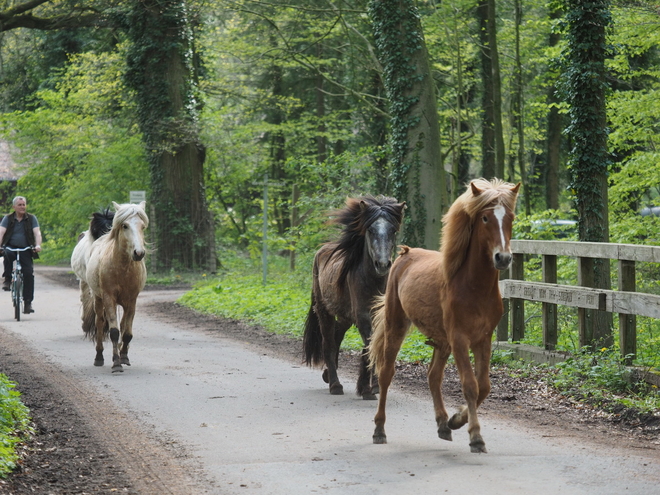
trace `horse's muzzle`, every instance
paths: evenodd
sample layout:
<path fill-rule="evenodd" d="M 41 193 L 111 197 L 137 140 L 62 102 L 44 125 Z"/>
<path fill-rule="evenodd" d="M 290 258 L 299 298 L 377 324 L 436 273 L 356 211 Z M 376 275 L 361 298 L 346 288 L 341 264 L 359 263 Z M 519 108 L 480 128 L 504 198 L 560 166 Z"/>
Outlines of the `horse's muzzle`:
<path fill-rule="evenodd" d="M 138 251 L 134 250 L 132 255 L 133 261 L 135 261 L 137 262 L 142 260 L 145 256 L 146 252 L 144 251 Z"/>
<path fill-rule="evenodd" d="M 391 259 L 386 261 L 374 261 L 374 267 L 376 271 L 379 276 L 383 276 L 387 275 L 392 264 L 392 263 Z"/>
<path fill-rule="evenodd" d="M 508 269 L 512 261 L 512 254 L 503 252 L 496 252 L 493 257 L 495 268 L 501 271 Z"/>

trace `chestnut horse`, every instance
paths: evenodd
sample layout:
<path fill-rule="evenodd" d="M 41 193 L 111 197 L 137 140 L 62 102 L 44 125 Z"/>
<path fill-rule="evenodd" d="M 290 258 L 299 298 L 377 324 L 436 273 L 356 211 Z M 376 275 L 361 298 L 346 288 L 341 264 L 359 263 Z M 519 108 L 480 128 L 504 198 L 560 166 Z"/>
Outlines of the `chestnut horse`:
<path fill-rule="evenodd" d="M 94 241 L 90 248 L 84 278 L 89 290 L 81 294 L 81 298 L 91 298 L 93 305 L 83 302 L 83 322 L 91 322 L 93 317 L 94 325 L 83 326 L 87 336 L 95 338 L 96 348 L 95 366 L 104 366 L 103 342 L 109 333 L 113 348 L 113 361 L 112 372 L 123 372 L 122 364 L 131 365 L 128 356 L 129 344 L 133 337 L 132 326 L 138 295 L 144 287 L 146 280 L 144 229 L 148 226 L 149 221 L 145 211 L 145 202 L 138 204 L 118 204 L 113 202 L 115 210 L 112 227 L 109 233 Z M 118 320 L 118 306 L 124 308 L 120 326 Z"/>
<path fill-rule="evenodd" d="M 396 236 L 402 220 L 405 203 L 397 203 L 394 198 L 365 196 L 358 198 L 349 198 L 344 209 L 336 211 L 334 222 L 344 227 L 338 241 L 324 244 L 315 256 L 313 267 L 313 284 L 310 309 L 306 320 L 303 342 L 306 365 L 326 364 L 323 377 L 333 395 L 343 395 L 343 388 L 337 376 L 338 355 L 340 346 L 346 332 L 353 324 L 357 326 L 365 346 L 362 355 L 356 393 L 366 399 L 375 399 L 373 388 L 377 383 L 369 371 L 366 350 L 371 334 L 371 317 L 370 310 L 376 296 L 383 293 L 396 243 Z"/>
<path fill-rule="evenodd" d="M 439 438 L 452 441 L 452 431 L 468 423 L 471 452 L 487 452 L 477 417 L 477 408 L 490 392 L 489 372 L 492 334 L 503 313 L 503 306 L 499 288 L 499 270 L 508 269 L 512 259 L 510 240 L 519 186 L 496 179 L 489 181 L 478 179 L 471 182 L 466 191 L 457 199 L 443 218 L 442 246 L 439 252 L 404 246 L 391 269 L 386 291 L 375 306 L 374 329 L 369 350 L 370 364 L 379 376 L 380 396 L 376 415 L 373 442 L 380 445 L 387 442 L 384 428 L 387 393 L 395 372 L 395 360 L 411 324 L 415 325 L 433 347 L 433 353 L 427 376 L 433 400 Z M 451 352 L 454 356 L 466 403 L 450 420 L 444 405 L 441 389 L 445 366 Z M 474 354 L 474 371 L 470 361 L 469 350 Z"/>

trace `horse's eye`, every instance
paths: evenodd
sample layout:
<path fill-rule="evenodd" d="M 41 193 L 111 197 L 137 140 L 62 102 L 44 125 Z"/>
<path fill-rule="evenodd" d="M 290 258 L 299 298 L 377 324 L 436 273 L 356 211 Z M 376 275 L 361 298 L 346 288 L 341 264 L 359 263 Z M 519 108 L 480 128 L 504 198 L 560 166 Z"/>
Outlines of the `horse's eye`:
<path fill-rule="evenodd" d="M 123 224 L 122 227 L 124 229 L 128 229 L 128 225 L 127 224 Z"/>
<path fill-rule="evenodd" d="M 483 223 L 488 223 L 488 218 L 485 214 L 482 218 Z"/>

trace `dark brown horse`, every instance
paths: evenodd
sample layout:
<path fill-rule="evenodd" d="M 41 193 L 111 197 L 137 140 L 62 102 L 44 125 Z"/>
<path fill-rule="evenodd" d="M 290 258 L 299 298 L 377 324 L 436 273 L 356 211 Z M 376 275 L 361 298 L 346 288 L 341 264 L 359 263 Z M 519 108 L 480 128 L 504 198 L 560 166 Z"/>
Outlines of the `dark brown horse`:
<path fill-rule="evenodd" d="M 370 309 L 376 296 L 384 291 L 396 241 L 396 236 L 402 220 L 405 203 L 397 203 L 394 198 L 365 196 L 346 200 L 346 208 L 335 212 L 335 223 L 344 227 L 338 241 L 324 244 L 316 254 L 313 266 L 313 284 L 310 308 L 305 325 L 304 338 L 304 356 L 307 365 L 318 365 L 325 363 L 323 378 L 329 384 L 330 394 L 343 395 L 343 388 L 337 376 L 339 348 L 346 332 L 353 324 L 357 326 L 365 346 L 362 355 L 356 393 L 366 399 L 376 399 L 372 387 L 377 385 L 368 368 L 366 350 L 371 334 L 371 318 Z"/>
<path fill-rule="evenodd" d="M 429 339 L 434 349 L 428 372 L 428 381 L 433 400 L 439 438 L 452 441 L 452 431 L 468 423 L 471 452 L 487 452 L 477 417 L 477 408 L 490 392 L 489 371 L 492 333 L 504 312 L 499 287 L 499 271 L 508 268 L 512 259 L 510 240 L 519 185 L 508 184 L 497 179 L 490 181 L 479 179 L 471 182 L 466 191 L 457 199 L 443 219 L 442 245 L 440 252 L 404 247 L 391 270 L 385 294 L 375 308 L 374 331 L 369 350 L 370 363 L 379 376 L 380 397 L 375 420 L 374 443 L 381 444 L 387 442 L 384 428 L 387 393 L 395 371 L 395 359 L 412 323 Z M 441 388 L 445 367 L 449 354 L 453 353 L 460 378 L 466 405 L 449 419 L 443 401 Z M 474 354 L 475 370 L 471 366 L 469 350 Z"/>

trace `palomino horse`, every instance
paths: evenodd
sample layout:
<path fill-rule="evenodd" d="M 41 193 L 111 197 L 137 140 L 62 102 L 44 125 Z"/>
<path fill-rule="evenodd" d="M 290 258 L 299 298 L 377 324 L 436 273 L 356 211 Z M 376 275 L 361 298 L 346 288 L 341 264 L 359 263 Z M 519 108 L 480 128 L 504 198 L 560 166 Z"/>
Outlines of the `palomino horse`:
<path fill-rule="evenodd" d="M 313 285 L 310 308 L 305 325 L 304 338 L 304 352 L 306 365 L 325 364 L 327 368 L 323 373 L 324 382 L 329 383 L 330 394 L 343 395 L 343 388 L 337 376 L 339 348 L 346 332 L 353 324 L 357 326 L 365 346 L 363 350 L 356 392 L 365 399 L 376 399 L 372 388 L 376 383 L 368 369 L 366 350 L 371 334 L 371 320 L 370 309 L 375 297 L 384 291 L 396 241 L 396 235 L 402 220 L 405 203 L 397 203 L 394 198 L 365 196 L 360 198 L 349 198 L 346 202 L 346 207 L 335 212 L 334 222 L 344 227 L 338 241 L 325 243 L 316 254 L 313 266 Z"/>
<path fill-rule="evenodd" d="M 122 364 L 130 365 L 128 354 L 129 344 L 133 336 L 132 327 L 138 294 L 144 287 L 146 279 L 144 230 L 148 225 L 148 218 L 145 212 L 145 201 L 138 205 L 130 204 L 118 204 L 113 202 L 115 212 L 111 232 L 97 239 L 91 246 L 84 279 L 89 288 L 88 292 L 80 297 L 90 297 L 94 301 L 93 305 L 83 303 L 83 309 L 88 312 L 82 317 L 84 322 L 89 321 L 93 313 L 95 325 L 89 325 L 83 329 L 89 338 L 95 337 L 96 349 L 95 366 L 104 366 L 103 342 L 109 333 L 113 348 L 113 372 L 123 371 Z M 118 306 L 123 307 L 123 315 L 119 326 L 117 314 Z"/>
<path fill-rule="evenodd" d="M 499 270 L 508 269 L 512 259 L 510 240 L 519 186 L 494 179 L 490 182 L 479 178 L 471 182 L 466 191 L 453 204 L 443 219 L 442 245 L 439 252 L 403 247 L 391 270 L 386 291 L 375 307 L 374 330 L 369 351 L 370 363 L 379 376 L 380 396 L 375 420 L 374 443 L 381 444 L 387 442 L 384 428 L 387 393 L 395 371 L 395 360 L 411 324 L 415 325 L 433 347 L 433 355 L 428 371 L 428 383 L 432 395 L 439 438 L 452 441 L 452 431 L 468 423 L 471 452 L 487 452 L 477 417 L 477 408 L 490 392 L 489 371 L 492 333 L 504 312 L 499 287 Z M 444 404 L 441 390 L 445 367 L 449 354 L 453 353 L 460 378 L 466 405 L 449 419 Z M 475 368 L 473 372 L 469 354 L 470 349 L 474 354 Z"/>
<path fill-rule="evenodd" d="M 93 302 L 92 298 L 85 295 L 89 293 L 89 288 L 86 281 L 86 271 L 92 244 L 97 239 L 111 230 L 114 213 L 107 209 L 103 211 L 93 213 L 89 229 L 79 235 L 78 240 L 71 257 L 71 266 L 79 281 L 80 287 L 80 298 L 83 305 L 81 309 L 81 319 L 86 313 L 90 315 L 90 311 L 85 311 L 85 303 L 92 308 L 90 321 L 83 322 L 83 330 L 90 325 L 94 325 Z"/>

